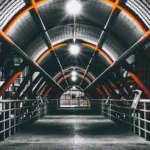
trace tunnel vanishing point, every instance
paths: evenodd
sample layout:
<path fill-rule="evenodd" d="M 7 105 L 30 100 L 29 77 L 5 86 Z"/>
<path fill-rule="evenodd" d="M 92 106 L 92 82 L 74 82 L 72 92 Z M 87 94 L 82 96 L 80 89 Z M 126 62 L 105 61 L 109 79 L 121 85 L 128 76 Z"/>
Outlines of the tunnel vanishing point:
<path fill-rule="evenodd" d="M 134 149 L 139 150 L 150 150 L 150 0 L 0 0 L 0 150 L 8 150 L 12 149 L 17 150 L 58 150 L 92 150 L 96 149 L 101 150 L 130 150 Z"/>

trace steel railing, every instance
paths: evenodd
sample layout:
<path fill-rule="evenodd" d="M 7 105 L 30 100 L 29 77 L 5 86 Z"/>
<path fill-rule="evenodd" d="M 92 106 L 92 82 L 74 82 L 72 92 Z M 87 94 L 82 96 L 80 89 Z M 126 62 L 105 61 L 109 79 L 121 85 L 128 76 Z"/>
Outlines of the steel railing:
<path fill-rule="evenodd" d="M 61 99 L 59 100 L 58 100 L 60 104 L 59 108 L 60 107 L 66 106 L 70 107 L 74 106 L 79 107 L 89 107 L 90 101 L 89 100 L 81 99 Z"/>
<path fill-rule="evenodd" d="M 142 137 L 143 137 L 147 140 L 150 140 L 150 99 L 142 99 L 140 100 L 137 108 L 135 109 L 131 108 L 131 107 L 133 100 L 121 100 L 111 99 L 108 101 L 105 99 L 92 99 L 91 101 L 92 105 L 94 105 L 100 108 L 100 110 L 101 114 L 110 119 L 116 122 L 121 122 L 125 123 L 129 126 L 130 130 Z"/>
<path fill-rule="evenodd" d="M 46 98 L 44 98 L 42 99 L 18 100 L 0 100 L 0 140 L 5 140 L 5 138 L 6 138 L 17 132 L 19 132 L 22 127 L 28 123 L 30 124 L 41 118 L 47 114 L 47 104 L 48 102 Z"/>

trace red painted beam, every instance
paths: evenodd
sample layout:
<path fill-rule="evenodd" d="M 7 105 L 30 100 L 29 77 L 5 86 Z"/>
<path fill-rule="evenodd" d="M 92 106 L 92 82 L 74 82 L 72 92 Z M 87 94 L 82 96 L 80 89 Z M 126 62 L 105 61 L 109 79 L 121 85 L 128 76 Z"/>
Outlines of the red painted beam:
<path fill-rule="evenodd" d="M 4 93 L 15 80 L 20 76 L 22 72 L 25 68 L 26 67 L 25 63 L 22 63 L 14 72 L 9 78 L 6 82 L 5 80 L 5 82 L 0 88 L 0 96 Z"/>

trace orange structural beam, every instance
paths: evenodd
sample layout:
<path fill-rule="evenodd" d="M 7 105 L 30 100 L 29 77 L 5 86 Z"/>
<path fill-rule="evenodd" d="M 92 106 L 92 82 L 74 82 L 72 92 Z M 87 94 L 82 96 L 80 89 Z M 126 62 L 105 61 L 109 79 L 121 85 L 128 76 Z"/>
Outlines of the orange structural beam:
<path fill-rule="evenodd" d="M 80 75 L 77 75 L 78 78 L 82 78 L 84 80 L 89 84 L 91 83 L 89 80 Z M 59 84 L 66 79 L 62 78 L 57 82 Z M 67 78 L 71 78 L 71 75 L 67 75 L 66 78 L 67 80 Z"/>
<path fill-rule="evenodd" d="M 82 43 L 82 45 L 87 46 L 93 49 L 98 51 L 108 62 L 110 64 L 114 63 L 113 62 L 112 58 L 108 55 L 105 51 L 98 48 L 94 45 L 89 43 Z"/>
<path fill-rule="evenodd" d="M 4 31 L 7 35 L 8 32 L 17 21 L 26 13 L 32 9 L 35 9 L 36 7 L 36 12 L 38 12 L 37 6 L 47 1 L 45 0 L 44 0 L 36 2 L 33 0 L 32 5 L 33 3 L 33 5 L 26 8 L 13 18 L 9 24 L 7 26 Z M 135 23 L 140 27 L 143 32 L 146 32 L 146 29 L 145 28 L 139 20 L 130 12 L 121 6 L 119 4 L 120 0 L 116 0 L 116 2 L 109 0 L 104 0 L 104 2 L 111 4 L 113 7 L 112 12 L 117 8 L 124 12 L 124 13 L 135 21 L 133 22 L 137 22 Z"/>
<path fill-rule="evenodd" d="M 0 37 L 1 37 L 9 43 L 9 44 L 14 45 L 12 41 L 8 38 L 4 32 L 0 30 Z"/>
<path fill-rule="evenodd" d="M 111 97 L 112 97 L 112 96 L 110 92 L 107 88 L 106 86 L 102 85 L 101 85 L 105 92 Z"/>
<path fill-rule="evenodd" d="M 28 12 L 33 9 L 34 9 L 35 6 L 30 6 L 24 9 L 13 18 L 7 26 L 4 31 L 6 35 L 9 31 L 20 18 Z M 36 6 L 37 6 L 47 1 L 45 0 L 41 0 L 43 1 L 36 2 Z"/>
<path fill-rule="evenodd" d="M 133 20 L 140 28 L 143 32 L 144 33 L 146 33 L 147 30 L 146 29 L 140 21 L 130 12 L 125 8 L 118 4 L 120 3 L 116 2 L 115 2 L 111 0 L 104 0 L 104 2 L 108 3 L 114 7 L 115 7 L 122 11 L 123 12 Z"/>
<path fill-rule="evenodd" d="M 55 76 L 54 80 L 57 81 L 58 78 L 62 76 L 60 75 L 63 75 L 63 73 L 61 72 L 59 73 Z M 70 70 L 68 69 L 64 71 L 64 74 L 68 72 L 70 72 Z"/>
<path fill-rule="evenodd" d="M 150 30 L 148 30 L 145 34 L 138 42 L 139 43 L 140 43 L 149 38 L 150 36 Z"/>
<path fill-rule="evenodd" d="M 149 90 L 143 82 L 143 80 L 142 82 L 140 78 L 139 80 L 139 77 L 135 74 L 131 72 L 128 72 L 129 74 L 132 78 L 141 88 L 150 98 L 150 91 Z"/>
<path fill-rule="evenodd" d="M 19 71 L 15 73 L 10 77 L 10 79 L 3 84 L 0 89 L 0 97 L 9 87 L 16 79 L 17 78 L 21 75 L 22 71 Z"/>
<path fill-rule="evenodd" d="M 111 13 L 111 14 L 114 13 L 114 12 L 119 4 L 120 2 L 120 0 L 116 0 L 113 5 L 113 7 Z M 110 0 L 105 0 L 103 1 L 109 3 Z"/>
<path fill-rule="evenodd" d="M 104 95 L 99 88 L 96 88 L 97 91 L 102 97 L 103 98 L 105 99 L 105 96 Z"/>
<path fill-rule="evenodd" d="M 58 78 L 62 76 L 60 75 L 63 75 L 61 71 L 60 73 L 55 76 L 54 80 L 57 81 Z M 93 81 L 95 79 L 88 73 L 85 74 Z M 76 69 L 78 73 L 79 72 L 85 73 L 86 72 L 78 68 Z M 65 69 L 64 73 L 67 73 L 71 71 L 70 68 L 66 70 Z"/>
<path fill-rule="evenodd" d="M 47 92 L 46 92 L 44 96 L 46 96 L 47 97 L 52 89 L 52 88 L 53 87 L 49 88 Z"/>
<path fill-rule="evenodd" d="M 74 86 L 77 87 L 80 91 L 84 91 L 83 90 L 80 86 L 76 85 Z M 66 91 L 70 89 L 71 87 L 72 89 L 72 86 L 68 86 L 65 90 Z"/>
<path fill-rule="evenodd" d="M 36 2 L 34 1 L 36 0 L 30 0 L 31 3 L 36 13 L 39 14 L 39 13 Z"/>
<path fill-rule="evenodd" d="M 56 49 L 64 46 L 68 44 L 66 43 L 61 43 L 59 44 L 52 47 L 54 48 L 51 48 L 42 53 L 36 61 L 36 63 L 38 63 L 39 64 L 50 52 Z"/>

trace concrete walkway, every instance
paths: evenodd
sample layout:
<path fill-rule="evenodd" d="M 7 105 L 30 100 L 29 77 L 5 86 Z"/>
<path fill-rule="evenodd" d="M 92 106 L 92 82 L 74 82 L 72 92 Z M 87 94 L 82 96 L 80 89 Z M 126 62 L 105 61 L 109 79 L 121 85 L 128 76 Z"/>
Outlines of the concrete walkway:
<path fill-rule="evenodd" d="M 0 150 L 59 150 L 57 149 L 64 150 L 119 150 L 150 150 L 150 142 L 146 142 L 144 139 L 137 136 L 131 133 L 126 129 L 117 125 L 111 121 L 102 116 L 94 116 L 70 115 L 66 116 L 46 116 L 45 118 L 41 119 L 31 126 L 12 137 L 8 138 L 3 142 L 0 142 Z"/>

